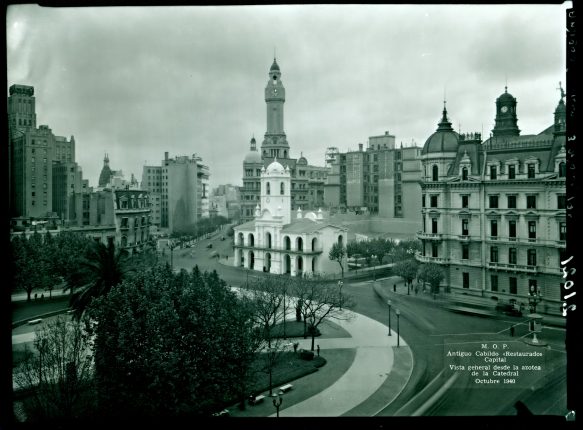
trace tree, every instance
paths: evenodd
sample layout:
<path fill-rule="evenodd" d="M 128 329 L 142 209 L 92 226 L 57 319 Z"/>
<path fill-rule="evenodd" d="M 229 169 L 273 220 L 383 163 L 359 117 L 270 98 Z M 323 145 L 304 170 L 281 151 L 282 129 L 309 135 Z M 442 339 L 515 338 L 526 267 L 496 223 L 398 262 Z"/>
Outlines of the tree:
<path fill-rule="evenodd" d="M 73 288 L 78 289 L 71 296 L 70 304 L 73 309 L 75 318 L 80 319 L 86 309 L 93 299 L 107 294 L 125 278 L 131 270 L 128 260 L 129 258 L 126 249 L 116 248 L 112 241 L 107 246 L 100 242 L 93 242 L 89 248 L 86 256 L 80 263 L 79 272 L 75 279 L 81 284 L 79 286 L 69 285 L 64 289 Z"/>
<path fill-rule="evenodd" d="M 52 255 L 52 269 L 65 283 L 65 288 L 74 293 L 75 286 L 82 284 L 80 268 L 83 260 L 89 249 L 95 241 L 83 234 L 69 231 L 62 231 L 54 237 Z"/>
<path fill-rule="evenodd" d="M 35 232 L 27 239 L 24 235 L 15 237 L 11 242 L 12 266 L 12 274 L 15 287 L 25 290 L 27 294 L 27 301 L 31 301 L 31 294 L 34 289 L 40 289 L 44 290 L 52 287 L 58 282 L 59 278 L 57 274 L 52 270 L 51 256 L 46 247 L 43 238 L 39 233 Z"/>
<path fill-rule="evenodd" d="M 249 302 L 236 296 L 215 272 L 202 274 L 196 266 L 190 274 L 183 270 L 175 275 L 169 267 L 156 267 L 125 280 L 107 294 L 95 300 L 89 309 L 89 315 L 97 321 L 95 328 L 95 359 L 97 396 L 101 414 L 108 416 L 164 416 L 209 415 L 233 400 L 244 398 L 246 374 L 253 358 L 256 337 Z"/>
<path fill-rule="evenodd" d="M 393 267 L 393 272 L 397 275 L 402 277 L 406 281 L 408 290 L 408 294 L 410 294 L 410 286 L 413 280 L 417 275 L 419 267 L 418 262 L 414 259 L 410 259 L 397 262 Z"/>
<path fill-rule="evenodd" d="M 277 325 L 280 308 L 283 307 L 283 293 L 278 282 L 274 278 L 266 277 L 250 283 L 249 296 L 254 307 L 253 313 L 255 322 L 259 330 L 262 330 L 262 335 L 266 342 L 268 347 L 271 348 L 272 332 L 273 328 Z"/>
<path fill-rule="evenodd" d="M 354 306 L 354 302 L 351 297 L 341 292 L 334 284 L 312 281 L 301 279 L 295 279 L 293 286 L 294 295 L 299 298 L 304 319 L 308 327 L 308 332 L 311 337 L 311 350 L 314 351 L 315 342 L 315 338 L 318 326 L 324 321 L 330 319 L 348 319 L 350 314 L 343 312 L 342 308 L 350 308 Z"/>
<path fill-rule="evenodd" d="M 441 282 L 445 278 L 444 274 L 442 270 L 437 264 L 433 263 L 429 263 L 421 266 L 418 275 L 419 279 L 430 284 L 432 293 L 434 298 L 439 291 L 439 286 Z"/>
<path fill-rule="evenodd" d="M 19 389 L 29 392 L 24 401 L 25 411 L 31 421 L 43 421 L 49 419 L 67 419 L 85 416 L 92 412 L 94 394 L 93 390 L 91 340 L 83 324 L 62 316 L 49 322 L 36 332 L 32 348 L 26 346 L 24 359 L 15 369 L 14 380 Z"/>
<path fill-rule="evenodd" d="M 346 253 L 348 258 L 354 257 L 360 254 L 361 248 L 361 242 L 356 241 L 352 241 L 348 242 L 346 248 Z"/>
<path fill-rule="evenodd" d="M 346 248 L 342 246 L 343 245 L 337 242 L 332 245 L 332 246 L 329 252 L 329 259 L 336 262 L 340 265 L 342 276 L 342 280 L 344 277 L 344 260 L 346 256 Z"/>

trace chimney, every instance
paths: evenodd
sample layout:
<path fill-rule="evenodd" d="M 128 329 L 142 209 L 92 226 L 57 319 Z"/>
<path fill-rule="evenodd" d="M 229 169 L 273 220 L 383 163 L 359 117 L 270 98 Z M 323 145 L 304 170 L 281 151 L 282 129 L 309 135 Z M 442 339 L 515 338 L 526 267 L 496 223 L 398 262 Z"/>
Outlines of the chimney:
<path fill-rule="evenodd" d="M 358 144 L 359 148 L 359 151 L 362 152 L 363 150 L 363 144 L 361 143 Z"/>
<path fill-rule="evenodd" d="M 169 154 L 167 151 L 163 154 L 165 155 L 165 160 L 168 160 Z"/>

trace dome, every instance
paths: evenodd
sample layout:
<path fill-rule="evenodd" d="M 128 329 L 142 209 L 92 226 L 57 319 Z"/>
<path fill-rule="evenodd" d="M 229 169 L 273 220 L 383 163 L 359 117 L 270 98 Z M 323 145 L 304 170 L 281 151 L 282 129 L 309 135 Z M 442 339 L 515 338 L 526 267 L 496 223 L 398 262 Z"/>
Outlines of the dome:
<path fill-rule="evenodd" d="M 507 92 L 507 87 L 505 87 L 505 92 L 501 95 L 498 97 L 497 101 L 500 102 L 507 102 L 505 101 L 511 102 L 515 101 L 515 99 L 511 94 Z"/>
<path fill-rule="evenodd" d="M 267 175 L 268 174 L 281 174 L 285 173 L 285 170 L 283 166 L 276 160 L 273 161 L 273 162 L 269 164 L 266 170 Z"/>
<path fill-rule="evenodd" d="M 447 118 L 447 112 L 444 106 L 442 120 L 438 125 L 438 129 L 429 137 L 425 143 L 421 153 L 423 154 L 445 152 L 456 152 L 458 148 L 459 135 L 453 129 Z"/>
<path fill-rule="evenodd" d="M 298 159 L 297 164 L 300 165 L 307 165 L 308 163 L 306 158 L 301 155 L 302 156 Z"/>
<path fill-rule="evenodd" d="M 274 57 L 274 61 L 270 69 L 270 71 L 280 71 L 279 65 L 277 63 Z"/>
<path fill-rule="evenodd" d="M 246 154 L 244 161 L 246 163 L 262 163 L 262 158 L 259 152 L 257 151 L 251 151 Z"/>

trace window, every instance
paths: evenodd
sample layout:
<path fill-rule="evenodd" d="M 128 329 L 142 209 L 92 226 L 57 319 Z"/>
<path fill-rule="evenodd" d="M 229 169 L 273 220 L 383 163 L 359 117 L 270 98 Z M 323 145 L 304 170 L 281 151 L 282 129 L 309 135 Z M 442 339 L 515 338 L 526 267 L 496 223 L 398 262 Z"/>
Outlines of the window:
<path fill-rule="evenodd" d="M 516 209 L 516 201 L 517 196 L 515 195 L 509 195 L 508 197 L 507 195 L 507 200 L 508 208 L 511 209 Z"/>
<path fill-rule="evenodd" d="M 465 244 L 463 244 L 461 245 L 462 249 L 462 259 L 465 260 L 469 259 L 469 245 Z"/>
<path fill-rule="evenodd" d="M 536 239 L 536 221 L 528 221 L 528 238 L 531 239 Z"/>
<path fill-rule="evenodd" d="M 267 182 L 266 187 L 266 194 L 269 195 L 270 195 L 270 184 L 271 183 Z"/>
<path fill-rule="evenodd" d="M 463 219 L 462 222 L 462 234 L 463 236 L 467 236 L 469 234 L 468 229 L 468 221 L 467 219 Z"/>
<path fill-rule="evenodd" d="M 498 261 L 498 247 L 493 247 L 490 247 L 490 261 L 493 263 L 497 263 Z"/>
<path fill-rule="evenodd" d="M 528 177 L 530 179 L 535 178 L 535 164 L 531 163 L 527 165 L 527 179 Z"/>
<path fill-rule="evenodd" d="M 515 277 L 509 277 L 509 293 L 512 294 L 517 294 L 517 278 Z"/>
<path fill-rule="evenodd" d="M 537 295 L 538 293 L 537 281 L 533 279 L 529 279 L 529 290 L 528 290 L 530 295 Z"/>
<path fill-rule="evenodd" d="M 536 250 L 534 249 L 529 249 L 527 253 L 527 265 L 530 266 L 536 266 Z"/>
<path fill-rule="evenodd" d="M 491 235 L 492 237 L 496 237 L 498 236 L 497 225 L 497 220 L 491 220 Z"/>
<path fill-rule="evenodd" d="M 432 242 L 432 257 L 438 257 L 438 244 L 436 242 Z"/>
<path fill-rule="evenodd" d="M 497 167 L 495 166 L 490 166 L 490 179 L 494 180 L 497 179 Z"/>
<path fill-rule="evenodd" d="M 496 275 L 491 275 L 491 291 L 496 292 L 498 291 L 498 276 Z"/>
<path fill-rule="evenodd" d="M 527 209 L 536 209 L 536 195 L 528 195 L 527 198 L 527 206 L 526 204 Z"/>
<path fill-rule="evenodd" d="M 509 220 L 509 237 L 512 238 L 516 238 L 516 220 Z"/>
<path fill-rule="evenodd" d="M 284 195 L 284 184 L 282 181 L 280 184 L 280 194 L 283 195 Z"/>
<path fill-rule="evenodd" d="M 437 234 L 437 218 L 432 218 L 432 234 Z"/>
<path fill-rule="evenodd" d="M 434 195 L 430 196 L 430 205 L 432 208 L 436 208 L 438 204 L 438 197 L 437 195 Z"/>
<path fill-rule="evenodd" d="M 560 209 L 566 209 L 566 195 L 558 195 L 557 198 L 557 208 Z"/>
<path fill-rule="evenodd" d="M 489 208 L 498 208 L 498 196 L 496 195 L 493 195 L 489 196 Z"/>
<path fill-rule="evenodd" d="M 463 195 L 461 196 L 462 202 L 462 208 L 468 208 L 469 206 L 469 195 Z"/>
<path fill-rule="evenodd" d="M 517 249 L 515 248 L 509 248 L 509 264 L 513 264 L 513 265 L 517 264 Z"/>
<path fill-rule="evenodd" d="M 437 165 L 433 165 L 432 170 L 432 180 L 434 181 L 438 181 L 438 167 Z"/>
<path fill-rule="evenodd" d="M 425 194 L 423 194 L 422 197 L 422 207 L 425 207 Z"/>
<path fill-rule="evenodd" d="M 464 272 L 462 273 L 463 281 L 463 288 L 469 289 L 469 274 L 468 272 Z"/>
<path fill-rule="evenodd" d="M 468 180 L 468 171 L 467 167 L 463 167 L 462 170 L 462 180 Z"/>
<path fill-rule="evenodd" d="M 508 179 L 515 179 L 516 170 L 516 166 L 513 164 L 509 165 L 508 166 Z"/>
<path fill-rule="evenodd" d="M 564 241 L 566 240 L 566 230 L 567 230 L 565 222 L 561 222 L 560 224 L 559 222 L 559 240 Z"/>
<path fill-rule="evenodd" d="M 562 178 L 566 177 L 566 163 L 564 162 L 560 162 L 559 165 L 559 177 Z"/>

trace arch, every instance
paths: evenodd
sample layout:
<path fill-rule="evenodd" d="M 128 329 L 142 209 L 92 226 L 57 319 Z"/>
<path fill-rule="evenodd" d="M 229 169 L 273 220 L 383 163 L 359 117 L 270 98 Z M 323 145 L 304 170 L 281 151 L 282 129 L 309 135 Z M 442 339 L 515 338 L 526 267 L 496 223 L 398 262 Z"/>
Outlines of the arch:
<path fill-rule="evenodd" d="M 462 180 L 468 180 L 468 171 L 467 167 L 463 167 L 462 170 Z"/>
<path fill-rule="evenodd" d="M 291 274 L 291 258 L 289 254 L 286 254 L 284 257 L 284 274 Z"/>
<path fill-rule="evenodd" d="M 283 154 L 284 154 L 283 158 L 287 158 L 287 150 L 284 150 Z"/>
<path fill-rule="evenodd" d="M 303 272 L 303 260 L 302 256 L 297 256 L 296 261 L 296 276 L 301 276 Z"/>
<path fill-rule="evenodd" d="M 566 163 L 564 162 L 560 162 L 558 167 L 559 169 L 559 177 L 562 178 L 566 177 Z"/>
<path fill-rule="evenodd" d="M 243 246 L 244 244 L 244 235 L 241 231 L 240 233 L 239 231 L 238 236 L 237 244 Z"/>
<path fill-rule="evenodd" d="M 338 241 L 337 241 L 340 246 L 343 246 L 343 236 L 341 235 L 338 236 Z"/>
<path fill-rule="evenodd" d="M 438 181 L 438 166 L 434 164 L 432 167 L 432 180 L 434 181 Z"/>
<path fill-rule="evenodd" d="M 280 185 L 280 194 L 283 195 L 284 195 L 285 191 L 285 186 L 284 182 L 281 182 Z"/>
<path fill-rule="evenodd" d="M 270 253 L 266 253 L 265 256 L 265 266 L 266 270 L 269 274 L 270 271 L 271 265 L 271 255 Z"/>
<path fill-rule="evenodd" d="M 285 236 L 284 239 L 284 249 L 287 250 L 291 250 L 291 238 L 290 240 L 289 236 Z"/>
<path fill-rule="evenodd" d="M 303 239 L 300 237 L 299 236 L 296 240 L 296 249 L 299 251 L 303 251 Z"/>
<path fill-rule="evenodd" d="M 270 195 L 270 184 L 268 181 L 266 184 L 266 194 L 269 195 Z"/>
<path fill-rule="evenodd" d="M 317 246 L 317 238 L 313 238 L 312 240 L 311 249 L 313 251 L 315 251 Z"/>
<path fill-rule="evenodd" d="M 253 251 L 249 251 L 248 255 L 249 255 L 248 259 L 249 265 L 249 269 L 254 270 L 254 267 L 255 259 Z"/>
<path fill-rule="evenodd" d="M 267 232 L 265 237 L 266 239 L 266 247 L 268 248 L 272 248 L 272 240 L 271 233 L 269 232 Z"/>
<path fill-rule="evenodd" d="M 248 246 L 253 247 L 254 245 L 254 235 L 251 233 L 249 233 L 248 238 Z"/>

